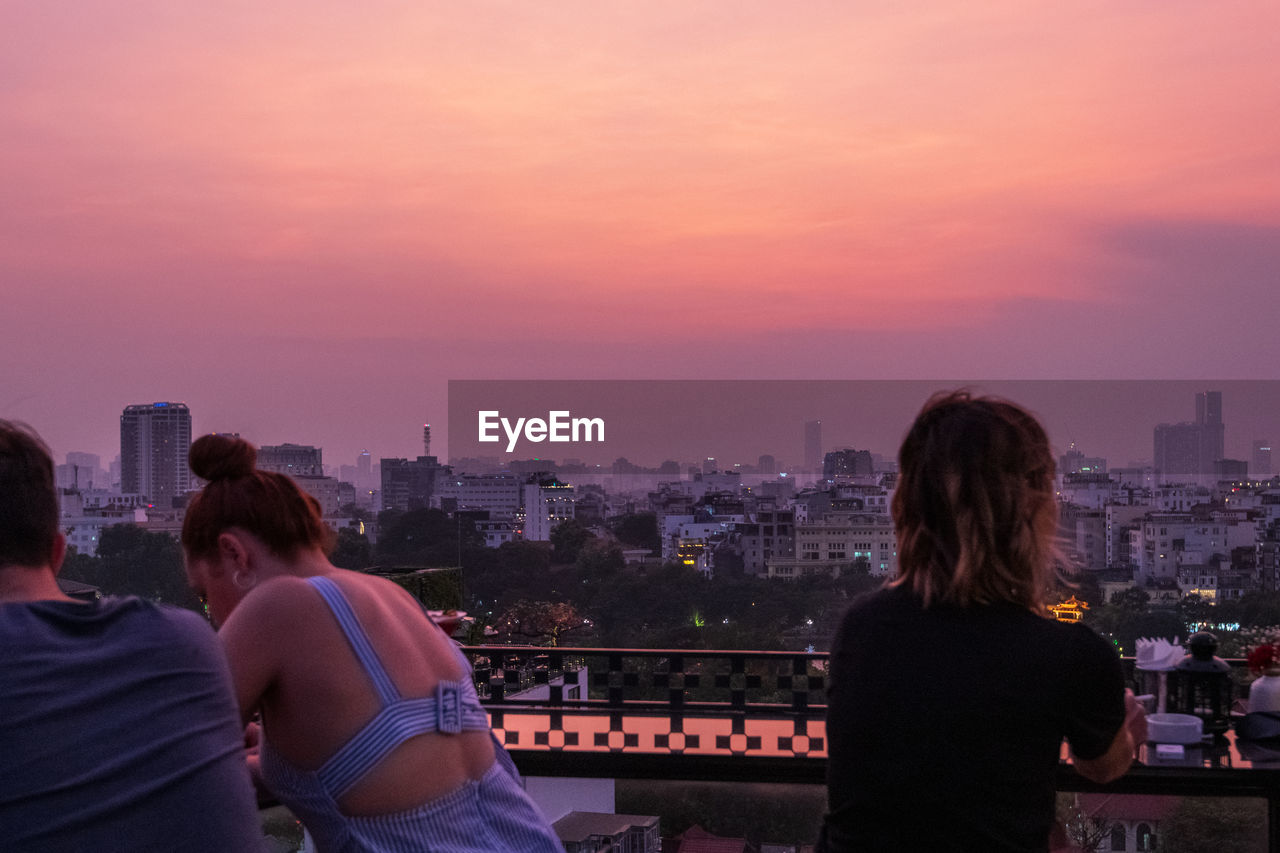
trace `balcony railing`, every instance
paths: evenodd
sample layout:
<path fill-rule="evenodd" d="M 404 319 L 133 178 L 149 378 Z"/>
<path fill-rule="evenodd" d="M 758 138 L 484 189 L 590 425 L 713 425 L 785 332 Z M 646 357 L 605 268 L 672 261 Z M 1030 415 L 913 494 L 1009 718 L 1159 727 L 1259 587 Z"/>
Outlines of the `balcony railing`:
<path fill-rule="evenodd" d="M 827 757 L 825 728 L 827 663 L 826 653 L 607 649 L 485 646 L 465 648 L 475 667 L 478 685 L 495 730 L 525 775 L 824 784 Z M 1232 732 L 1214 742 L 1188 748 L 1181 760 L 1161 760 L 1147 747 L 1126 777 L 1102 787 L 1081 778 L 1064 758 L 1057 779 L 1058 790 L 1213 797 L 1257 797 L 1267 800 L 1271 849 L 1280 850 L 1280 748 L 1273 758 L 1249 744 L 1238 746 Z M 1126 661 L 1133 685 L 1138 688 L 1130 660 Z"/>
<path fill-rule="evenodd" d="M 699 765 L 706 778 L 724 778 L 719 766 L 728 758 L 739 773 L 751 773 L 750 765 L 778 765 L 783 775 L 795 781 L 819 781 L 825 756 L 825 654 L 746 651 L 700 651 L 530 648 L 502 646 L 470 648 L 481 692 L 498 736 L 533 775 L 563 775 L 568 763 L 576 775 L 643 776 L 673 757 L 682 758 L 685 772 Z M 540 774 L 534 767 L 555 761 L 558 774 Z"/>

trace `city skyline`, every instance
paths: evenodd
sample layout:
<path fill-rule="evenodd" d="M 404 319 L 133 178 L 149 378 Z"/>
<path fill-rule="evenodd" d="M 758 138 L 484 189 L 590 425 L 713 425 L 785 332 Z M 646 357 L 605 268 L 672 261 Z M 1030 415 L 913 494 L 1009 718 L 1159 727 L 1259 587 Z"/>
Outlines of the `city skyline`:
<path fill-rule="evenodd" d="M 506 404 L 530 415 L 530 401 L 549 401 L 585 414 L 608 415 L 610 440 L 593 452 L 593 445 L 520 444 L 518 452 L 504 453 L 501 445 L 462 444 L 440 453 L 441 460 L 485 456 L 505 461 L 545 458 L 560 462 L 572 458 L 607 467 L 618 457 L 652 468 L 669 459 L 685 465 L 714 457 L 720 469 L 755 465 L 760 454 L 773 456 L 787 471 L 801 470 L 811 414 L 821 414 L 821 452 L 851 447 L 894 458 L 902 434 L 922 402 L 935 391 L 964 385 L 976 393 L 1006 397 L 1034 411 L 1045 423 L 1056 456 L 1073 446 L 1089 456 L 1102 456 L 1111 468 L 1152 461 L 1152 436 L 1156 426 L 1194 422 L 1199 397 L 1205 390 L 1221 392 L 1220 404 L 1226 430 L 1225 458 L 1251 461 L 1254 443 L 1280 432 L 1280 381 L 1179 382 L 1175 381 L 992 381 L 961 383 L 938 380 L 822 381 L 689 381 L 533 382 L 465 381 L 449 385 L 455 399 L 447 420 L 473 424 L 475 408 Z M 415 429 L 419 447 L 400 454 L 371 449 L 372 459 L 421 456 L 422 428 Z M 293 435 L 269 441 L 240 432 L 257 445 L 312 444 Z M 356 461 L 325 451 L 326 467 L 335 471 Z M 193 437 L 203 433 L 199 412 L 190 413 Z M 53 447 L 56 459 L 84 450 Z M 130 405 L 125 411 L 150 408 L 148 403 Z M 448 434 L 437 426 L 433 435 Z M 113 455 L 100 455 L 107 464 Z"/>
<path fill-rule="evenodd" d="M 1054 6 L 1005 0 L 971 9 L 936 0 L 914 5 L 763 2 L 418 6 L 395 4 L 206 6 L 146 1 L 63 9 L 51 4 L 13 4 L 0 13 L 0 122 L 8 155 L 0 163 L 0 276 L 7 294 L 0 329 L 0 415 L 30 422 L 58 448 L 106 453 L 105 428 L 129 402 L 184 400 L 204 431 L 240 431 L 263 442 L 306 441 L 343 460 L 367 446 L 391 457 L 415 453 L 414 422 L 442 419 L 451 378 L 1003 378 L 1270 379 L 1280 358 L 1271 287 L 1280 258 L 1280 87 L 1271 86 L 1280 8 L 1254 3 Z"/>

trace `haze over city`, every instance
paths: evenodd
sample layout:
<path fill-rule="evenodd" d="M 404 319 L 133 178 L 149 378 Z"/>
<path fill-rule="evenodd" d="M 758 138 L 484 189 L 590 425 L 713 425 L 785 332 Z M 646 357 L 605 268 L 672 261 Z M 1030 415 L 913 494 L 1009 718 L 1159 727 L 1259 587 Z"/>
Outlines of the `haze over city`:
<path fill-rule="evenodd" d="M 1 414 L 32 423 L 55 448 L 114 456 L 121 408 L 158 399 L 187 402 L 198 432 L 235 430 L 261 443 L 296 441 L 325 447 L 326 461 L 419 453 L 419 424 L 434 421 L 444 446 L 448 379 L 491 378 L 1273 378 L 1279 357 L 1272 286 L 1280 260 L 1280 90 L 1274 70 L 1280 9 L 1264 3 L 1033 4 L 660 3 L 219 5 L 181 3 L 9 4 L 0 15 L 0 118 L 7 154 L 0 162 Z"/>
<path fill-rule="evenodd" d="M 137 0 L 0 3 L 0 419 L 29 423 L 52 449 L 56 495 L 28 438 L 8 476 L 0 680 L 0 847 L 70 834 L 135 848 L 129 829 L 219 849 L 250 849 L 264 829 L 279 851 L 425 838 L 533 849 L 515 829 L 555 823 L 554 850 L 791 850 L 904 848 L 1152 850 L 1280 849 L 1280 770 L 1270 743 L 1251 743 L 1243 707 L 1269 736 L 1280 708 L 1280 316 L 1280 2 L 1188 0 L 860 0 L 476 0 L 466 3 Z M 493 443 L 476 441 L 479 412 L 527 422 L 564 412 L 598 424 L 601 444 Z M 1044 420 L 1058 476 L 1050 483 L 1041 436 L 1010 410 L 956 400 L 925 415 L 918 459 L 894 470 L 900 439 L 931 392 L 965 385 L 1014 400 Z M 229 815 L 182 766 L 240 783 L 248 842 L 221 845 L 206 827 Z M 242 746 L 280 804 L 258 815 L 239 756 Z M 481 769 L 508 749 L 524 780 Z M 505 826 L 490 832 L 462 804 L 476 800 Z M 1137 697 L 1164 714 L 1149 731 Z"/>

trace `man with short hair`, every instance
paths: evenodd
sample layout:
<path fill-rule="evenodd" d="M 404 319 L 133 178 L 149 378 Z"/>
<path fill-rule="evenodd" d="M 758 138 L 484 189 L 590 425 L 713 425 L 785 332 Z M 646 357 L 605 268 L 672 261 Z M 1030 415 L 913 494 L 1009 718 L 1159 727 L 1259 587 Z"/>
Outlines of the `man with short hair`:
<path fill-rule="evenodd" d="M 263 837 L 243 753 L 243 739 L 224 657 L 213 630 L 197 614 L 128 597 L 80 603 L 62 593 L 55 578 L 66 551 L 66 539 L 58 528 L 58 503 L 50 454 L 38 435 L 22 426 L 0 419 L 0 848 L 37 853 L 48 851 L 260 851 Z"/>

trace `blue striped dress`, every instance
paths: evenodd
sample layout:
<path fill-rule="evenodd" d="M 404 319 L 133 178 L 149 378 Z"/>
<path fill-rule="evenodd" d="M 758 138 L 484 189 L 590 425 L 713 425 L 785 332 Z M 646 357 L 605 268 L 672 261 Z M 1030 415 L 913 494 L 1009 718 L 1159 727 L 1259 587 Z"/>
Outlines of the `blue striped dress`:
<path fill-rule="evenodd" d="M 523 789 L 509 755 L 494 739 L 495 762 L 479 780 L 470 780 L 452 792 L 409 810 L 377 816 L 348 816 L 341 812 L 336 801 L 408 738 L 431 732 L 491 731 L 471 680 L 441 681 L 433 697 L 404 698 L 399 694 L 340 587 L 328 577 L 307 578 L 329 606 L 378 693 L 382 708 L 369 723 L 315 771 L 304 771 L 292 765 L 271 748 L 265 736 L 261 743 L 261 768 L 268 788 L 301 819 L 322 853 L 562 853 L 563 845 Z"/>

